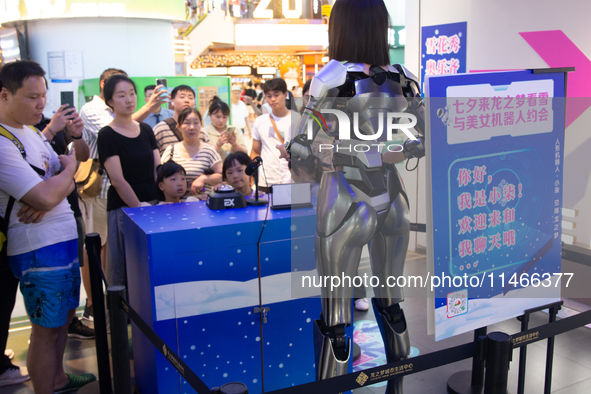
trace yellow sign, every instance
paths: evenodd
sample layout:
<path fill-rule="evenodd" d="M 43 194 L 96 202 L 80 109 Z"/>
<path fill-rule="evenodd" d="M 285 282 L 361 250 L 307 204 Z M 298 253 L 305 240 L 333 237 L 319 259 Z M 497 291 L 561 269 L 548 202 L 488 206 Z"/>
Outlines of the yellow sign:
<path fill-rule="evenodd" d="M 328 18 L 330 18 L 331 10 L 332 10 L 332 6 L 327 4 L 323 5 L 322 6 L 322 15 Z"/>
<path fill-rule="evenodd" d="M 168 20 L 185 20 L 185 5 L 183 1 L 177 0 L 117 0 L 113 1 L 97 0 L 0 0 L 0 23 L 13 21 L 58 18 L 91 17 L 111 17 L 144 18 Z"/>

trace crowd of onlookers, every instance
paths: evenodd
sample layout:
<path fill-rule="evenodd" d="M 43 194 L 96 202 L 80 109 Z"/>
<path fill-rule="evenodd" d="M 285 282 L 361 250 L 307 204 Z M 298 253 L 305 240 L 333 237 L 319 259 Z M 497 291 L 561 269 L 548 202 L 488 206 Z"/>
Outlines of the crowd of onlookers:
<path fill-rule="evenodd" d="M 296 102 L 283 79 L 278 78 L 250 86 L 232 85 L 229 104 L 217 97 L 212 99 L 207 109 L 196 109 L 195 91 L 187 85 L 176 86 L 169 94 L 163 86 L 147 86 L 143 92 L 145 104 L 137 109 L 138 94 L 135 84 L 123 70 L 111 68 L 104 71 L 99 78 L 100 94 L 95 96 L 78 111 L 63 104 L 49 120 L 42 117 L 47 89 L 44 70 L 35 62 L 20 61 L 3 66 L 0 72 L 0 215 L 8 224 L 1 237 L 4 255 L 0 269 L 0 349 L 5 353 L 10 319 L 19 282 L 32 328 L 26 368 L 14 367 L 8 355 L 0 355 L 0 386 L 21 383 L 30 377 L 36 393 L 61 393 L 79 388 L 96 379 L 92 374 L 74 375 L 64 373 L 62 361 L 67 337 L 94 338 L 94 331 L 76 316 L 81 278 L 88 296 L 82 318 L 92 320 L 93 314 L 89 286 L 88 257 L 84 250 L 84 234 L 99 233 L 102 242 L 101 261 L 108 285 L 127 284 L 122 221 L 122 208 L 200 200 L 225 182 L 249 199 L 253 193 L 252 179 L 244 172 L 253 157 L 260 156 L 263 162 L 260 184 L 261 192 L 269 192 L 272 185 L 293 182 L 288 161 L 280 157 L 278 146 L 291 139 L 293 128 L 299 126 L 300 116 Z M 314 176 L 306 176 L 300 169 L 293 172 L 295 180 L 318 182 Z M 309 84 L 302 91 L 305 98 Z"/>

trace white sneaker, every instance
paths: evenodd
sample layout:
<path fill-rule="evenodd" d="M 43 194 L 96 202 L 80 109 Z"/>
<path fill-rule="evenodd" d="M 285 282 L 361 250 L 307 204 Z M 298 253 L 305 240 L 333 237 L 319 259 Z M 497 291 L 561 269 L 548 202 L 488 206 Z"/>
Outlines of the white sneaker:
<path fill-rule="evenodd" d="M 19 367 L 12 364 L 5 372 L 0 375 L 0 386 L 6 386 L 10 385 L 19 384 L 29 380 L 29 376 L 28 371 L 26 367 Z"/>
<path fill-rule="evenodd" d="M 6 357 L 7 357 L 11 360 L 13 359 L 14 355 L 14 351 L 11 349 L 6 349 L 4 353 Z"/>
<path fill-rule="evenodd" d="M 367 311 L 369 308 L 369 303 L 367 299 L 366 298 L 363 298 L 355 300 L 354 305 L 355 309 L 359 311 Z"/>

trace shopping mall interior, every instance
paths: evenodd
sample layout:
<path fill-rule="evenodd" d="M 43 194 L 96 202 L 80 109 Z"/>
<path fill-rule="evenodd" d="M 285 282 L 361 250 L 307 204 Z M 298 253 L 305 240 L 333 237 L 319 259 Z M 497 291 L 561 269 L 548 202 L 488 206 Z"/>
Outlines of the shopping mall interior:
<path fill-rule="evenodd" d="M 388 14 L 387 53 L 397 79 L 412 81 L 423 92 L 415 97 L 425 111 L 426 158 L 410 155 L 394 166 L 405 192 L 408 251 L 403 276 L 451 275 L 458 277 L 504 279 L 499 292 L 484 300 L 470 280 L 452 292 L 420 286 L 406 286 L 402 306 L 409 338 L 407 355 L 393 362 L 383 344 L 384 323 L 372 301 L 377 292 L 373 285 L 355 289 L 352 323 L 344 328 L 350 343 L 344 369 L 352 379 L 339 388 L 357 393 L 501 393 L 489 382 L 505 380 L 506 392 L 573 394 L 591 393 L 591 332 L 591 297 L 588 284 L 591 273 L 591 138 L 586 126 L 591 122 L 590 1 L 512 0 L 383 0 Z M 315 270 L 320 247 L 313 241 L 325 235 L 317 226 L 316 195 L 313 208 L 281 211 L 258 207 L 214 210 L 204 201 L 129 209 L 124 220 L 130 305 L 165 346 L 148 338 L 132 317 L 127 327 L 129 376 L 138 393 L 195 393 L 193 374 L 209 388 L 233 382 L 244 382 L 250 393 L 273 392 L 293 387 L 291 394 L 320 389 L 305 385 L 317 380 L 321 354 L 314 334 L 326 300 L 292 293 L 295 273 Z M 47 94 L 43 115 L 50 120 L 70 93 L 76 111 L 103 94 L 100 76 L 109 67 L 124 70 L 137 87 L 137 109 L 151 100 L 147 92 L 164 79 L 169 94 L 178 86 L 189 86 L 203 127 L 215 96 L 232 112 L 225 118 L 242 136 L 248 156 L 255 158 L 257 117 L 274 117 L 264 83 L 280 78 L 286 82 L 288 106 L 322 126 L 324 118 L 307 109 L 309 81 L 332 62 L 329 41 L 331 14 L 338 0 L 0 0 L 0 70 L 15 61 L 32 60 L 46 71 Z M 498 250 L 486 243 L 494 233 L 483 231 L 484 247 L 477 251 L 477 221 L 477 170 L 485 158 L 492 191 L 513 185 L 513 198 L 504 193 L 497 219 L 507 234 Z M 70 374 L 92 373 L 100 379 L 95 320 L 83 319 L 89 287 L 81 286 L 77 317 L 93 334 L 69 335 L 64 356 L 64 370 Z M 547 116 L 527 114 L 523 133 L 507 121 L 508 105 L 498 110 L 500 132 L 486 136 L 477 148 L 461 148 L 479 139 L 468 132 L 487 127 L 483 97 L 511 98 L 517 96 L 529 110 L 549 98 L 550 126 L 544 129 Z M 11 317 L 6 353 L 14 366 L 26 368 L 32 323 L 20 290 Z M 508 369 L 489 359 L 487 334 L 496 332 L 508 334 L 505 344 Z M 510 296 L 511 290 L 538 287 L 533 276 L 550 272 L 556 292 Z M 0 393 L 33 394 L 33 382 L 3 383 L 0 373 Z M 357 276 L 377 275 L 370 250 L 363 246 Z M 469 208 L 476 215 L 460 219 L 462 190 L 476 192 Z M 458 100 L 471 98 L 478 111 L 479 118 L 462 115 Z M 518 218 L 508 219 L 506 209 L 514 198 Z M 117 379 L 112 352 L 107 352 L 107 369 Z M 389 142 L 406 146 L 407 136 L 400 132 Z M 405 390 L 386 390 L 387 381 L 401 382 Z M 234 111 L 243 106 L 246 117 L 235 124 Z M 179 119 L 170 98 L 161 106 Z M 103 338 L 104 349 L 112 349 L 111 329 Z M 95 382 L 80 393 L 101 392 Z M 273 121 L 272 137 L 284 142 Z M 520 275 L 512 287 L 504 284 L 515 273 Z M 451 173 L 469 168 L 467 179 Z M 343 167 L 325 166 L 324 171 L 340 172 Z M 354 203 L 375 203 L 374 195 Z M 492 204 L 487 190 L 482 207 Z M 481 370 L 480 379 L 471 372 Z"/>

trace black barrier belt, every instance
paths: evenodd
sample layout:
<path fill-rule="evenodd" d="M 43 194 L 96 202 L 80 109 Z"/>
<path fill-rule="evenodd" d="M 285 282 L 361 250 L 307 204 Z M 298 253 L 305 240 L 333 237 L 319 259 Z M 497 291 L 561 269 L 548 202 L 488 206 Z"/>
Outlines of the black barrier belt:
<path fill-rule="evenodd" d="M 122 299 L 121 300 L 122 307 L 131 319 L 148 339 L 183 377 L 199 394 L 211 394 L 211 391 L 205 384 L 170 348 L 147 324 L 127 302 Z"/>
<path fill-rule="evenodd" d="M 426 232 L 426 224 L 416 223 L 410 223 L 410 231 L 422 232 Z"/>
<path fill-rule="evenodd" d="M 106 289 L 108 289 L 108 283 L 105 276 L 104 272 L 101 265 L 101 261 L 99 253 L 95 249 L 94 257 L 97 262 L 98 268 L 101 275 L 102 282 L 103 282 Z M 89 260 L 89 265 L 90 263 L 90 258 Z"/>
<path fill-rule="evenodd" d="M 381 366 L 324 380 L 309 383 L 269 392 L 266 394 L 298 394 L 304 392 L 308 394 L 321 394 L 338 393 L 347 391 L 420 372 L 477 356 L 478 348 L 476 342 L 466 344 L 391 363 Z M 127 302 L 121 299 L 122 307 L 137 326 L 150 341 L 171 364 L 199 394 L 211 394 L 210 390 L 197 376 L 166 344 L 144 321 Z M 580 314 L 515 334 L 511 338 L 514 349 L 543 340 L 591 323 L 591 310 Z"/>
<path fill-rule="evenodd" d="M 512 335 L 511 340 L 513 348 L 517 348 L 534 343 L 541 340 L 549 338 L 591 323 L 591 310 L 579 314 L 537 327 Z"/>
<path fill-rule="evenodd" d="M 369 369 L 332 378 L 269 392 L 265 394 L 289 394 L 287 393 L 299 394 L 303 393 L 310 394 L 318 394 L 339 393 L 393 379 L 463 360 L 475 356 L 477 351 L 477 344 L 474 342 L 427 354 Z"/>
<path fill-rule="evenodd" d="M 588 266 L 591 266 L 591 255 L 584 253 L 579 252 L 578 249 L 585 252 L 587 251 L 582 248 L 570 245 L 563 245 L 562 252 L 562 258 L 566 260 Z"/>

